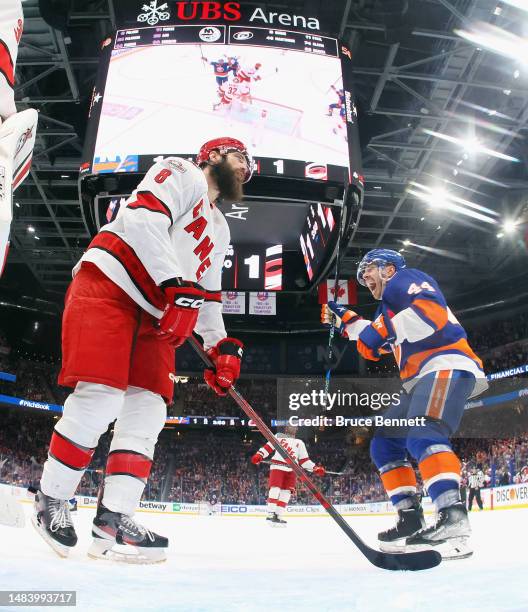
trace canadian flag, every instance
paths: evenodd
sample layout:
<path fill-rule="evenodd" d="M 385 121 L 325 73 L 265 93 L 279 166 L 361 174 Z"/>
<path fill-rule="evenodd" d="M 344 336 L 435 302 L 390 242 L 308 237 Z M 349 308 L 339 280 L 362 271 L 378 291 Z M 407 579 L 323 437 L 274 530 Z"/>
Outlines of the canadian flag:
<path fill-rule="evenodd" d="M 352 305 L 357 304 L 357 284 L 354 279 L 340 280 L 338 284 L 337 297 L 334 296 L 335 280 L 329 278 L 318 286 L 318 300 L 321 305 L 330 301 L 334 301 L 341 304 Z"/>

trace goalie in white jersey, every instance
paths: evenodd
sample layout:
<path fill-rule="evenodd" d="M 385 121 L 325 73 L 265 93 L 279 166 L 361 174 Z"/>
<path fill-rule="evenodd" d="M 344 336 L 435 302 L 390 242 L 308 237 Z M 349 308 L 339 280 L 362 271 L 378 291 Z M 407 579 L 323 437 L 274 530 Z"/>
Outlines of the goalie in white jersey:
<path fill-rule="evenodd" d="M 73 496 L 102 435 L 116 418 L 106 469 L 104 487 L 93 524 L 91 556 L 138 562 L 163 561 L 168 539 L 146 530 L 132 519 L 150 473 L 156 440 L 166 420 L 166 404 L 172 400 L 176 349 L 195 331 L 203 338 L 204 346 L 216 367 L 205 371 L 205 381 L 217 393 L 223 396 L 239 376 L 243 343 L 226 335 L 221 306 L 221 273 L 230 238 L 228 225 L 215 201 L 239 202 L 243 197 L 242 185 L 252 177 L 252 161 L 243 142 L 226 137 L 209 141 L 201 147 L 196 164 L 173 156 L 153 165 L 112 222 L 100 229 L 74 270 L 74 279 L 67 292 L 62 331 L 62 366 L 58 383 L 75 389 L 65 402 L 63 417 L 55 426 L 36 501 L 35 527 L 62 557 L 78 542 L 66 502 Z M 112 549 L 115 543 L 133 545 L 137 556 L 120 557 Z"/>
<path fill-rule="evenodd" d="M 0 5 L 0 275 L 2 274 L 8 252 L 12 214 L 13 193 L 29 173 L 35 140 L 38 115 L 35 109 L 28 109 L 17 113 L 15 102 L 15 71 L 19 45 L 23 30 L 24 19 L 21 0 L 1 0 Z"/>
<path fill-rule="evenodd" d="M 269 480 L 269 491 L 267 503 L 268 511 L 268 520 L 275 525 L 283 525 L 287 523 L 281 517 L 287 506 L 296 484 L 296 476 L 292 469 L 281 455 L 276 450 L 271 460 L 271 464 Z M 326 472 L 323 466 L 315 464 L 309 457 L 304 442 L 296 437 L 297 426 L 287 425 L 284 433 L 277 433 L 275 437 L 291 458 L 306 470 L 319 476 L 324 476 Z M 251 457 L 252 464 L 257 465 L 274 451 L 273 446 L 268 442 Z"/>

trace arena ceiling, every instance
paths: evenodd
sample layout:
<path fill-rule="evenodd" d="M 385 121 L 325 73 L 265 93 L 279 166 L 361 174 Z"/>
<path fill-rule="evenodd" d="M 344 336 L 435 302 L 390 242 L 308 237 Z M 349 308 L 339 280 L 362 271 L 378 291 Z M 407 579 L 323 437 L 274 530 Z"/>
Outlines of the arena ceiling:
<path fill-rule="evenodd" d="M 456 34 L 455 29 L 470 30 L 477 21 L 491 24 L 521 35 L 528 29 L 528 15 L 499 0 L 320 0 L 304 2 L 291 0 L 287 3 L 245 2 L 272 10 L 292 12 L 296 7 L 330 20 L 352 51 L 366 186 L 364 204 L 343 264 L 343 274 L 353 274 L 360 254 L 376 246 L 401 249 L 411 265 L 422 266 L 461 292 L 496 278 L 509 279 L 524 271 L 526 257 L 518 229 L 498 238 L 503 220 L 518 220 L 525 202 L 528 184 L 525 134 L 528 128 L 528 67 L 475 45 Z M 54 299 L 61 298 L 71 277 L 71 270 L 90 240 L 80 214 L 77 180 L 89 101 L 98 65 L 99 41 L 114 28 L 114 0 L 26 0 L 23 4 L 26 22 L 17 65 L 16 99 L 19 109 L 34 107 L 41 113 L 32 173 L 17 192 L 11 256 L 1 287 Z M 495 224 L 468 215 L 468 211 L 481 211 L 473 205 L 485 207 Z M 473 148 L 433 134 L 472 140 Z M 475 142 L 501 155 L 493 156 L 475 150 Z"/>

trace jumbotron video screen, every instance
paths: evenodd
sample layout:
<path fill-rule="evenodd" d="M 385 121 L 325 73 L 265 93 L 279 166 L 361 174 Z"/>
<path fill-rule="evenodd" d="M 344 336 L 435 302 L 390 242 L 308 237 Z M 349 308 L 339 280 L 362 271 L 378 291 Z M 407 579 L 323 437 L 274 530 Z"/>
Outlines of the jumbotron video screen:
<path fill-rule="evenodd" d="M 247 201 L 222 208 L 231 232 L 231 258 L 227 258 L 222 284 L 224 290 L 306 291 L 315 286 L 331 260 L 336 244 L 341 211 L 336 201 L 344 194 L 345 184 L 352 183 L 358 195 L 362 188 L 356 112 L 350 84 L 350 51 L 336 39 L 319 32 L 225 24 L 159 23 L 155 26 L 120 29 L 103 41 L 100 67 L 91 102 L 81 175 L 81 194 L 93 232 L 112 219 L 135 186 L 135 175 L 143 175 L 156 161 L 168 156 L 180 156 L 193 160 L 201 145 L 211 138 L 229 134 L 245 143 L 253 158 L 254 176 Z M 319 222 L 310 222 L 314 210 L 334 206 L 330 231 L 319 241 Z M 115 177 L 116 185 L 98 182 Z"/>
<path fill-rule="evenodd" d="M 320 35 L 253 27 L 180 25 L 149 27 L 118 31 L 113 39 L 105 42 L 111 47 L 106 72 L 92 99 L 90 118 L 97 126 L 85 151 L 86 162 L 82 170 L 96 174 L 142 171 L 142 157 L 150 160 L 159 155 L 193 155 L 211 135 L 228 133 L 246 143 L 255 159 L 257 173 L 322 180 L 342 180 L 344 171 L 350 169 L 347 122 L 356 112 L 351 100 L 346 106 L 341 59 L 337 39 Z"/>

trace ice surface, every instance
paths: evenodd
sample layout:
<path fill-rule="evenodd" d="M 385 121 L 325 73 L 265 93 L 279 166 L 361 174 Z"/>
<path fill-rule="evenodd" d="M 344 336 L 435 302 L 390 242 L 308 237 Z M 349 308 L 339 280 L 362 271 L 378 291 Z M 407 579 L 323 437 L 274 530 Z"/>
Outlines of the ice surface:
<path fill-rule="evenodd" d="M 80 509 L 73 515 L 80 541 L 67 559 L 61 559 L 46 545 L 28 521 L 25 529 L 0 527 L 3 554 L 0 572 L 0 589 L 71 589 L 77 591 L 77 610 L 174 610 L 186 612 L 255 611 L 397 611 L 458 612 L 463 610 L 523 612 L 528 610 L 527 509 L 473 512 L 471 516 L 475 553 L 471 559 L 443 563 L 430 571 L 399 573 L 379 570 L 367 562 L 331 519 L 312 517 L 289 518 L 286 529 L 272 529 L 262 517 L 186 516 L 141 513 L 137 516 L 148 527 L 170 538 L 169 558 L 163 565 L 133 566 L 89 559 L 85 554 L 91 542 L 90 525 L 95 510 Z M 365 540 L 374 545 L 377 531 L 386 528 L 394 519 L 390 515 L 347 518 Z M 28 519 L 32 507 L 26 504 Z"/>

